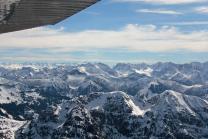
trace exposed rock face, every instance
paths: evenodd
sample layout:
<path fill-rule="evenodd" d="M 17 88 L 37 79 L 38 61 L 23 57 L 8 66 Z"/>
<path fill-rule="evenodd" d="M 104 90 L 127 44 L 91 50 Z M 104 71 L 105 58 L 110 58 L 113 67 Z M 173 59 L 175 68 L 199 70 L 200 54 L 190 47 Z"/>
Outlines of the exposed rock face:
<path fill-rule="evenodd" d="M 114 138 L 133 139 L 191 139 L 208 138 L 208 100 L 207 83 L 208 79 L 204 76 L 208 71 L 202 67 L 206 67 L 206 63 L 201 64 L 197 63 L 181 65 L 170 63 L 158 63 L 154 65 L 140 64 L 142 65 L 119 64 L 112 68 L 100 63 L 98 64 L 64 65 L 62 66 L 51 65 L 50 67 L 39 65 L 25 66 L 16 68 L 6 65 L 1 66 L 0 71 L 0 126 L 0 138 L 13 139 L 11 138 L 22 139 L 64 139 L 68 138 L 73 139 L 110 139 Z M 178 80 L 175 80 L 182 76 L 176 76 L 179 72 L 188 78 L 189 82 Z M 196 80 L 196 74 L 200 79 Z"/>

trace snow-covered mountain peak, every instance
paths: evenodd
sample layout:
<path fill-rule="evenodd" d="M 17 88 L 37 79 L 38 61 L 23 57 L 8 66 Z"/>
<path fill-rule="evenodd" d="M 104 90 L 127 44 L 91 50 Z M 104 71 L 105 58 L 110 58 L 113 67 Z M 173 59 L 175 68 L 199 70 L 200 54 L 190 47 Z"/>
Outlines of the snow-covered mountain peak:
<path fill-rule="evenodd" d="M 125 93 L 120 91 L 115 91 L 117 92 L 101 93 L 98 98 L 91 100 L 87 105 L 88 108 L 91 109 L 104 109 L 105 105 L 108 105 L 109 101 L 113 101 L 113 103 L 117 103 L 114 105 L 121 106 L 125 106 L 131 109 L 133 115 L 142 115 L 144 114 L 144 110 L 141 109 L 140 106 L 139 106 L 134 103 L 135 101 L 136 100 L 132 100 L 132 98 Z M 126 104 L 123 104 L 124 103 Z"/>

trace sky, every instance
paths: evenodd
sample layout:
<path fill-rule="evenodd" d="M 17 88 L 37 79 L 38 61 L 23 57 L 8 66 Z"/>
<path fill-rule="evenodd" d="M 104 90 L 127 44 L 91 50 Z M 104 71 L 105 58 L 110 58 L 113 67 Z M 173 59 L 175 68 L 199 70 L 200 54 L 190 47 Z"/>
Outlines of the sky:
<path fill-rule="evenodd" d="M 98 3 L 67 19 L 53 26 L 48 26 L 10 33 L 0 35 L 0 62 L 43 62 L 65 63 L 88 62 L 101 62 L 111 64 L 122 62 L 129 63 L 151 63 L 160 62 L 188 63 L 194 61 L 203 62 L 208 61 L 208 0 L 103 0 Z"/>

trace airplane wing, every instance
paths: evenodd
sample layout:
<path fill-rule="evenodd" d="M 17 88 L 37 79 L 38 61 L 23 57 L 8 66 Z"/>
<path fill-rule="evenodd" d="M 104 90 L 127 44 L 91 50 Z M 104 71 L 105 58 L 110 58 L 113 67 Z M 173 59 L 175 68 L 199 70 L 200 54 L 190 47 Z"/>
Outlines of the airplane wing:
<path fill-rule="evenodd" d="M 97 0 L 0 0 L 0 33 L 4 33 L 9 32 L 22 30 L 41 26 L 46 25 L 53 25 L 71 16 L 92 5 L 99 1 Z"/>

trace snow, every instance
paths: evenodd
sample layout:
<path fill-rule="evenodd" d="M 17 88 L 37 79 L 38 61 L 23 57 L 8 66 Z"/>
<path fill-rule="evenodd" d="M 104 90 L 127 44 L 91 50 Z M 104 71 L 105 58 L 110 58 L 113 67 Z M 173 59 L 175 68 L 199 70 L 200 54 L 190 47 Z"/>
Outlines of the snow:
<path fill-rule="evenodd" d="M 59 115 L 60 112 L 62 108 L 59 106 L 58 106 L 55 111 L 54 114 L 55 115 Z"/>
<path fill-rule="evenodd" d="M 152 69 L 148 67 L 149 68 L 143 69 L 139 69 L 141 70 L 134 69 L 135 72 L 141 74 L 143 74 L 150 77 L 152 76 L 153 69 Z"/>
<path fill-rule="evenodd" d="M 138 105 L 137 107 L 131 99 L 127 101 L 126 99 L 125 101 L 128 105 L 128 106 L 132 108 L 132 114 L 137 116 L 142 115 L 143 115 L 145 111 L 141 110 Z"/>
<path fill-rule="evenodd" d="M 8 69 L 12 69 L 13 71 L 13 69 L 17 70 L 18 69 L 22 69 L 23 66 L 19 64 L 10 64 L 8 65 L 0 65 L 0 66 L 5 68 Z"/>
<path fill-rule="evenodd" d="M 5 114 L 7 113 L 4 109 L 0 108 L 0 111 Z"/>
<path fill-rule="evenodd" d="M 198 97 L 192 96 L 191 97 L 186 95 L 184 97 L 189 105 L 191 107 L 197 110 L 201 109 L 199 108 L 205 108 L 203 107 L 207 108 L 208 106 L 208 102 L 205 100 Z"/>
<path fill-rule="evenodd" d="M 0 67 L 2 67 L 6 69 L 13 70 L 20 70 L 24 67 L 29 67 L 33 69 L 33 70 L 39 72 L 37 71 L 41 71 L 39 70 L 44 67 L 36 65 L 30 64 L 8 64 L 2 65 L 1 63 Z"/>
<path fill-rule="evenodd" d="M 107 97 L 109 97 L 109 95 L 102 94 L 100 97 L 94 100 L 87 104 L 87 108 L 90 109 L 99 109 L 103 108 L 104 105 L 106 101 Z"/>
<path fill-rule="evenodd" d="M 0 86 L 0 104 L 7 104 L 13 102 L 18 102 L 22 100 L 20 94 L 17 92 L 19 92 L 18 89 L 14 88 L 6 88 L 2 86 Z"/>
<path fill-rule="evenodd" d="M 126 100 L 128 99 L 125 99 L 126 104 L 130 107 L 132 108 L 132 114 L 135 115 L 140 116 L 138 115 L 142 115 L 146 112 L 143 110 L 141 110 L 139 106 L 135 105 L 134 101 L 136 100 L 132 100 L 126 93 L 117 91 L 116 92 L 102 93 L 102 95 L 87 104 L 87 108 L 90 109 L 102 109 L 104 105 L 107 101 L 107 99 L 108 97 L 123 96 L 130 98 L 131 99 Z"/>
<path fill-rule="evenodd" d="M 177 110 L 178 111 L 182 111 L 183 109 L 184 108 L 189 111 L 189 113 L 193 114 L 191 115 L 197 115 L 195 113 L 189 106 L 185 101 L 182 94 L 177 92 L 168 90 L 168 92 L 170 92 L 172 96 L 174 96 L 177 100 L 178 103 L 179 101 L 179 105 L 177 106 L 175 106 Z"/>
<path fill-rule="evenodd" d="M 37 92 L 33 92 L 31 93 L 27 93 L 26 96 L 28 97 L 32 97 L 34 101 L 35 100 L 40 99 L 44 99 L 44 97 L 40 96 Z"/>
<path fill-rule="evenodd" d="M 149 89 L 151 85 L 156 85 L 154 86 L 158 85 L 158 82 L 157 81 L 154 81 L 150 82 L 148 86 L 144 88 L 139 91 L 139 96 L 142 96 L 143 98 L 143 100 L 147 101 L 149 99 L 157 95 L 156 93 L 151 93 L 153 92 Z"/>
<path fill-rule="evenodd" d="M 192 121 L 184 124 L 186 118 L 193 120 L 193 122 L 200 120 L 205 124 L 207 120 L 208 97 L 202 96 L 193 96 L 192 90 L 197 92 L 204 91 L 206 95 L 206 83 L 207 78 L 205 73 L 201 73 L 202 80 L 196 81 L 194 79 L 194 85 L 185 85 L 170 78 L 182 79 L 180 81 L 186 81 L 189 76 L 193 76 L 193 72 L 188 69 L 181 70 L 180 67 L 178 70 L 166 68 L 161 68 L 158 73 L 151 74 L 156 70 L 153 66 L 147 65 L 148 68 L 140 68 L 136 65 L 126 69 L 117 71 L 113 69 L 111 70 L 101 65 L 89 65 L 78 65 L 70 67 L 58 67 L 50 71 L 48 67 L 40 72 L 41 73 L 30 72 L 30 76 L 24 79 L 18 79 L 25 75 L 23 70 L 21 72 L 21 65 L 16 65 L 10 66 L 10 69 L 18 69 L 17 71 L 13 70 L 2 69 L 2 76 L 5 78 L 0 78 L 0 104 L 5 104 L 18 101 L 18 104 L 23 104 L 27 103 L 30 109 L 26 109 L 23 114 L 29 115 L 29 114 L 34 113 L 35 121 L 38 125 L 37 130 L 42 126 L 49 126 L 49 128 L 53 130 L 58 128 L 62 128 L 67 119 L 69 114 L 78 108 L 80 111 L 72 116 L 80 116 L 81 118 L 85 118 L 82 112 L 89 114 L 90 118 L 86 120 L 100 120 L 93 117 L 93 114 L 90 115 L 91 110 L 104 110 L 106 107 L 106 113 L 100 113 L 107 115 L 110 110 L 110 114 L 123 115 L 128 119 L 123 119 L 131 125 L 138 124 L 140 126 L 142 131 L 144 126 L 149 128 L 151 130 L 151 124 L 146 123 L 150 118 L 150 121 L 153 116 L 157 121 L 152 120 L 156 126 L 155 130 L 151 131 L 155 136 L 150 135 L 149 138 L 156 138 L 156 134 L 159 135 L 159 132 L 163 132 L 164 128 L 171 129 L 172 125 L 164 124 L 163 119 L 174 121 L 172 117 L 177 118 L 178 122 L 175 122 L 175 125 L 179 125 L 179 127 L 186 126 L 183 132 L 186 133 L 190 132 Z M 57 99 L 52 104 L 48 103 L 49 111 L 52 107 L 51 117 L 48 122 L 42 121 L 38 116 L 39 112 L 29 103 L 37 102 L 41 104 L 45 102 L 38 99 L 45 99 L 49 101 L 47 97 L 42 97 L 37 87 L 44 88 L 52 86 L 58 91 L 64 89 L 63 93 L 57 92 L 64 96 L 71 95 L 70 100 L 60 100 L 57 105 Z M 5 108 L 3 109 L 0 108 L 1 113 L 7 117 L 0 121 L 0 131 L 5 133 L 9 130 L 15 131 L 24 123 L 17 121 L 11 119 L 14 118 L 8 114 L 9 110 Z M 88 93 L 80 98 L 76 92 L 78 89 L 83 90 L 90 85 L 103 91 L 88 95 Z M 143 79 L 135 73 L 137 73 L 153 77 Z M 34 132 L 34 138 L 42 138 L 38 132 Z M 108 92 L 110 90 L 125 90 L 126 93 L 120 91 Z M 136 96 L 127 95 L 133 92 L 135 91 Z M 108 109 L 108 108 L 115 104 L 115 109 Z M 138 129 L 134 134 L 140 134 L 140 129 Z M 29 130 L 36 130 L 34 126 L 33 129 L 29 129 L 29 127 L 23 126 Z M 110 74 L 115 72 L 120 73 L 113 76 Z M 149 86 L 155 86 L 155 91 Z M 203 127 L 199 127 L 205 131 L 208 131 Z M 167 88 L 172 90 L 168 90 L 162 93 Z M 80 72 L 88 73 L 86 74 L 80 74 Z M 135 78 L 128 78 L 133 76 L 136 75 Z M 150 115 L 144 113 L 149 111 Z M 88 97 L 92 95 L 92 99 Z M 110 102 L 110 106 L 106 103 Z M 183 116 L 184 120 L 179 116 Z M 54 117 L 56 121 L 52 121 Z M 50 132 L 48 136 L 52 136 Z M 28 76 L 28 71 L 26 67 L 27 74 Z M 19 115 L 12 115 L 15 117 Z M 195 125 L 198 129 L 198 125 Z M 119 135 L 118 138 L 122 138 Z M 13 77 L 14 81 L 11 80 Z M 71 72 L 72 70 L 76 72 Z M 122 113 L 124 111 L 127 113 Z M 117 135 L 112 135 L 113 137 Z"/>
<path fill-rule="evenodd" d="M 129 73 L 127 72 L 121 73 L 123 72 L 118 72 L 121 78 L 122 77 L 128 77 Z"/>
<path fill-rule="evenodd" d="M 98 69 L 99 69 L 101 68 L 97 65 L 94 66 Z"/>
<path fill-rule="evenodd" d="M 204 86 L 200 84 L 197 84 L 193 85 L 189 85 L 191 86 L 183 85 L 181 85 L 187 89 L 196 88 L 198 88 L 202 87 Z"/>
<path fill-rule="evenodd" d="M 0 117 L 0 133 L 7 133 L 7 137 L 8 135 L 9 139 L 13 139 L 15 138 L 14 135 L 15 137 L 15 132 L 21 127 L 25 124 L 26 124 L 26 121 L 17 121 L 12 119 L 8 119 L 3 117 Z"/>
<path fill-rule="evenodd" d="M 78 70 L 83 73 L 86 73 L 88 76 L 89 74 L 86 69 L 85 67 L 81 66 L 82 67 L 78 67 Z"/>
<path fill-rule="evenodd" d="M 0 84 L 9 84 L 10 81 L 4 78 L 0 77 Z"/>

